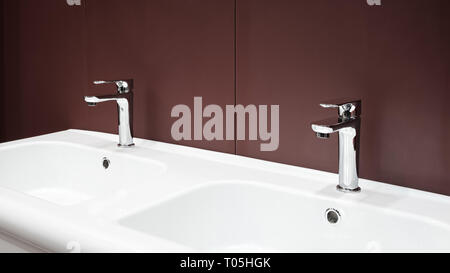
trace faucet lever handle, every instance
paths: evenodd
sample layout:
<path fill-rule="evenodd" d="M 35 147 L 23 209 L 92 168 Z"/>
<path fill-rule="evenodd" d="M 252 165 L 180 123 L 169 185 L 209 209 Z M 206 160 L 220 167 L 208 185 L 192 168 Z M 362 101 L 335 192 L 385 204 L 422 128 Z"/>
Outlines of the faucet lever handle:
<path fill-rule="evenodd" d="M 128 93 L 132 90 L 133 86 L 133 80 L 98 80 L 100 81 L 96 81 L 92 82 L 96 85 L 109 84 L 116 84 L 116 85 L 118 89 L 118 93 L 121 94 Z"/>
<path fill-rule="evenodd" d="M 339 100 L 335 100 L 329 101 L 325 103 L 321 103 L 320 106 L 324 108 L 337 108 L 339 111 L 339 116 L 348 118 L 349 117 L 357 117 L 361 115 L 361 106 L 362 104 L 360 99 L 341 99 Z"/>

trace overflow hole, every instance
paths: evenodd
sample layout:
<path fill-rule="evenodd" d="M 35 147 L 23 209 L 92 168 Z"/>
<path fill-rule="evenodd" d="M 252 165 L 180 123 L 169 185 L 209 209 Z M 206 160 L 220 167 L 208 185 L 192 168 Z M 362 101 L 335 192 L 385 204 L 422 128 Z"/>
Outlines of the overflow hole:
<path fill-rule="evenodd" d="M 102 164 L 104 169 L 108 169 L 110 167 L 110 163 L 111 164 L 109 159 L 105 157 L 104 156 Z"/>

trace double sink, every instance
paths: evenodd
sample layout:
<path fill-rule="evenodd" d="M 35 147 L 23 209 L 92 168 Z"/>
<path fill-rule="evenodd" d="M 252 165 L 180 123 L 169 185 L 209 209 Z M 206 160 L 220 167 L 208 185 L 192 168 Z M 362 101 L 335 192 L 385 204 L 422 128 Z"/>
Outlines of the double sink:
<path fill-rule="evenodd" d="M 83 252 L 152 251 L 172 252 L 187 251 L 297 252 L 372 251 L 450 251 L 450 216 L 446 212 L 450 205 L 449 197 L 368 181 L 360 180 L 365 189 L 361 194 L 351 195 L 341 194 L 335 190 L 338 175 L 318 171 L 146 140 L 136 139 L 136 147 L 129 149 L 117 148 L 115 136 L 85 131 L 71 130 L 0 145 L 0 233 L 6 233 L 48 251 L 62 252 L 80 244 L 77 249 Z"/>

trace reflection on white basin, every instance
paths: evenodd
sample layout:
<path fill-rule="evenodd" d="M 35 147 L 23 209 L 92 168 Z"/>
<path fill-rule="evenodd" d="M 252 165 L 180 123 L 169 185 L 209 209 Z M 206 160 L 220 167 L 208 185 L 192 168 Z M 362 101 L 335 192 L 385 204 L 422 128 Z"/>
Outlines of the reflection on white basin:
<path fill-rule="evenodd" d="M 28 144 L 0 150 L 0 170 L 1 176 L 0 187 L 8 188 L 35 197 L 60 205 L 74 205 L 101 195 L 110 194 L 122 189 L 126 190 L 128 187 L 148 181 L 165 171 L 165 165 L 161 163 L 132 157 L 85 147 L 81 145 L 72 145 L 68 143 L 48 142 Z M 109 158 L 110 164 L 108 170 L 103 167 L 103 157 Z"/>
<path fill-rule="evenodd" d="M 313 196 L 293 193 L 272 187 L 249 183 L 223 183 L 200 188 L 123 219 L 120 224 L 147 234 L 164 238 L 199 251 L 264 251 L 284 251 L 288 252 L 317 251 L 379 251 L 450 250 L 450 226 L 404 215 L 396 215 L 379 208 L 361 206 L 357 208 L 341 203 L 330 203 Z M 330 224 L 325 215 L 327 204 L 336 206 L 342 217 L 337 224 Z M 428 238 L 423 238 L 425 233 Z"/>

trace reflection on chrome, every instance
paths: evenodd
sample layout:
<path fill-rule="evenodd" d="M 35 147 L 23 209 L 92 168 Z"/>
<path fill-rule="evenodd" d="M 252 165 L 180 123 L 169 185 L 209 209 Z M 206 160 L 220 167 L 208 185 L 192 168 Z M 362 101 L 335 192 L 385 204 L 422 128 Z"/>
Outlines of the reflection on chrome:
<path fill-rule="evenodd" d="M 359 156 L 360 141 L 361 111 L 361 100 L 342 100 L 320 104 L 323 108 L 333 108 L 338 109 L 338 117 L 319 121 L 312 123 L 312 128 L 318 138 L 324 139 L 328 139 L 332 133 L 339 132 L 339 184 L 337 188 L 343 192 L 360 192 L 361 190 L 358 184 Z"/>
<path fill-rule="evenodd" d="M 86 96 L 85 99 L 89 106 L 96 106 L 98 103 L 110 101 L 116 101 L 118 106 L 119 120 L 118 130 L 119 132 L 119 147 L 130 147 L 134 146 L 133 139 L 133 94 L 132 90 L 133 86 L 133 80 L 119 80 L 115 81 L 96 81 L 93 83 L 97 85 L 102 84 L 109 84 L 111 83 L 116 84 L 118 93 L 113 95 L 99 96 Z"/>

